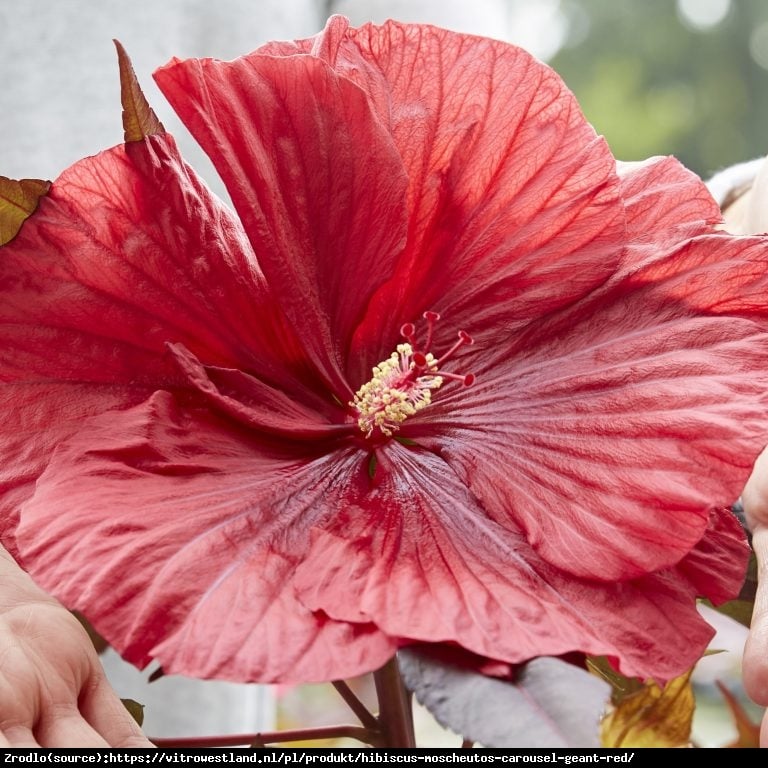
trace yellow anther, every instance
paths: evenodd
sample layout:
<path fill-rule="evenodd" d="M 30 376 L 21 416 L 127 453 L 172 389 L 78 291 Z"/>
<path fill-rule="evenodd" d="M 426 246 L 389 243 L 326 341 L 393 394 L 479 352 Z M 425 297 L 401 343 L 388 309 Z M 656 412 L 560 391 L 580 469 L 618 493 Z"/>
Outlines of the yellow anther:
<path fill-rule="evenodd" d="M 436 368 L 436 359 L 430 354 L 425 355 L 426 364 L 417 374 L 412 357 L 414 351 L 409 343 L 402 343 L 388 358 L 372 368 L 372 378 L 359 389 L 350 405 L 357 410 L 359 428 L 369 437 L 378 429 L 384 435 L 390 438 L 406 419 L 430 404 L 432 390 L 438 389 L 443 383 L 442 377 L 432 373 Z"/>

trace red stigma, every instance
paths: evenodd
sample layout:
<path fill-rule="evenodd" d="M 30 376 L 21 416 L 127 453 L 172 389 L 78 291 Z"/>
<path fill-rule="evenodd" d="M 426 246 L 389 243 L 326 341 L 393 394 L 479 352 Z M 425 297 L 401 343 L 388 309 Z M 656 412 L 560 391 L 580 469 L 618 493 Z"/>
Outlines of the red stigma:
<path fill-rule="evenodd" d="M 415 343 L 415 325 L 412 323 L 404 323 L 399 330 L 401 334 L 411 345 L 413 347 Z"/>
<path fill-rule="evenodd" d="M 433 337 L 434 327 L 441 317 L 439 313 L 432 311 L 425 311 L 423 317 L 427 323 L 426 338 L 423 347 L 417 343 L 415 323 L 408 322 L 403 324 L 400 329 L 401 334 L 408 342 L 412 348 L 413 373 L 418 376 L 427 373 L 447 379 L 459 381 L 465 386 L 471 386 L 477 380 L 473 372 L 462 375 L 444 371 L 439 368 L 456 353 L 463 346 L 471 346 L 474 342 L 473 338 L 464 330 L 458 330 L 458 339 L 448 350 L 437 359 L 433 357 L 431 363 L 428 358 Z"/>

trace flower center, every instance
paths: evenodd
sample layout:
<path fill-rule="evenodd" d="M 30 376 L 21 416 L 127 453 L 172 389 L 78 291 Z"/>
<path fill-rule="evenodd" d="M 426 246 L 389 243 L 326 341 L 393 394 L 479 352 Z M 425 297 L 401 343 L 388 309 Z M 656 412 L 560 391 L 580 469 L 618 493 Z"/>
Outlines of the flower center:
<path fill-rule="evenodd" d="M 441 317 L 437 312 L 425 312 L 423 316 L 427 323 L 426 343 L 421 347 L 417 344 L 414 323 L 406 323 L 401 328 L 401 333 L 408 343 L 400 343 L 391 356 L 372 368 L 372 378 L 358 390 L 349 405 L 355 409 L 358 417 L 358 425 L 368 439 L 377 432 L 390 438 L 404 421 L 431 403 L 432 392 L 440 388 L 446 380 L 461 381 L 464 386 L 470 386 L 475 380 L 474 374 L 459 375 L 441 370 L 440 366 L 450 358 L 461 346 L 473 344 L 473 340 L 465 331 L 458 331 L 458 341 L 440 358 L 436 358 L 428 351 L 431 344 L 434 325 Z"/>

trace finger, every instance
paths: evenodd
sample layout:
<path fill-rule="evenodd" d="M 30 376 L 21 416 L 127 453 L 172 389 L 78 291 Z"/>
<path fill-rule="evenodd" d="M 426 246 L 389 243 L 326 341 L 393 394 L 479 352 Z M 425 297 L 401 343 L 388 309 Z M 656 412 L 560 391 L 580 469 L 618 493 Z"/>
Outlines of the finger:
<path fill-rule="evenodd" d="M 110 746 L 107 742 L 81 715 L 76 709 L 71 712 L 52 714 L 39 724 L 36 730 L 36 735 L 40 745 L 44 747 L 67 748 L 102 748 Z"/>
<path fill-rule="evenodd" d="M 742 493 L 742 500 L 747 521 L 751 529 L 762 522 L 768 525 L 768 448 L 760 454 L 755 463 L 750 477 Z"/>
<path fill-rule="evenodd" d="M 80 710 L 83 716 L 106 741 L 109 746 L 124 748 L 153 748 L 155 745 L 145 737 L 140 728 L 111 687 L 102 671 L 81 695 Z"/>
<path fill-rule="evenodd" d="M 760 733 L 760 747 L 764 748 L 768 747 L 768 712 L 765 712 L 763 718 Z"/>
<path fill-rule="evenodd" d="M 759 705 L 768 705 L 768 526 L 757 525 L 753 533 L 752 544 L 756 556 L 758 571 L 758 582 L 749 634 L 745 647 L 742 664 L 744 686 L 749 696 Z"/>
<path fill-rule="evenodd" d="M 34 737 L 33 733 L 28 727 L 19 725 L 13 726 L 4 726 L 2 733 L 7 742 L 7 746 L 14 748 L 36 748 L 40 746 Z"/>

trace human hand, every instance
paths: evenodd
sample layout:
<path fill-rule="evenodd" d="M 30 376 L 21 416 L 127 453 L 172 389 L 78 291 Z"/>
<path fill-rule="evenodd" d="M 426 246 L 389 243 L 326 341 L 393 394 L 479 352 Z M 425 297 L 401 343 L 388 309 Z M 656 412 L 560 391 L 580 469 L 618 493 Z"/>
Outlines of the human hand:
<path fill-rule="evenodd" d="M 748 694 L 757 704 L 768 706 L 768 448 L 758 458 L 742 495 L 742 501 L 748 525 L 752 533 L 752 544 L 758 567 L 757 590 L 749 634 L 742 661 L 743 683 Z M 768 232 L 768 162 L 763 158 L 726 169 L 710 181 L 710 188 L 723 209 L 724 229 L 734 234 L 748 234 Z M 768 748 L 768 711 L 761 724 L 760 745 Z"/>
<path fill-rule="evenodd" d="M 0 687 L 0 747 L 152 747 L 110 686 L 88 635 L 76 618 L 59 603 L 40 589 L 0 546 Z"/>
<path fill-rule="evenodd" d="M 742 661 L 744 686 L 749 696 L 757 703 L 764 706 L 768 705 L 768 450 L 765 450 L 758 458 L 742 495 L 742 500 L 748 524 L 752 532 L 752 545 L 756 556 L 758 568 L 758 582 L 750 630 Z M 761 727 L 760 742 L 761 747 L 768 747 L 768 713 L 765 714 Z"/>

